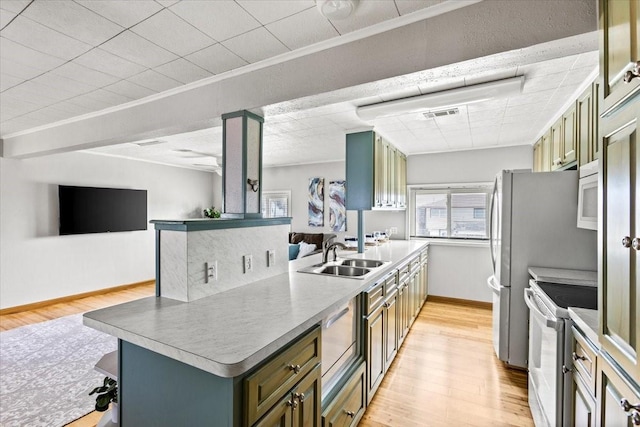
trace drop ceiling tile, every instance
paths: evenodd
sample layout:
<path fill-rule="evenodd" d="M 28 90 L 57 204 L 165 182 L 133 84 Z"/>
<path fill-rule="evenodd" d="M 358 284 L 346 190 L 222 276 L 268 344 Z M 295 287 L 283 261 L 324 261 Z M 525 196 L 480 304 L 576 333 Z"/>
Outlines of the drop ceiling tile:
<path fill-rule="evenodd" d="M 536 114 L 540 111 L 540 108 L 536 108 L 535 103 L 534 105 L 528 104 L 524 104 L 526 105 L 512 106 L 505 110 L 504 118 L 508 117 L 519 116 L 527 114 L 532 115 L 532 116 Z"/>
<path fill-rule="evenodd" d="M 11 20 L 17 16 L 17 13 L 11 12 L 7 10 L 3 9 L 0 8 L 0 30 L 4 28 Z"/>
<path fill-rule="evenodd" d="M 502 125 L 516 125 L 520 126 L 525 127 L 529 126 L 531 122 L 535 120 L 538 116 L 540 112 L 534 111 L 530 111 L 529 113 L 525 113 L 517 115 L 513 114 L 514 115 L 505 116 L 502 120 Z"/>
<path fill-rule="evenodd" d="M 26 101 L 24 97 L 17 96 L 13 96 L 10 89 L 3 93 L 0 99 L 0 108 L 2 121 L 8 120 L 42 108 L 42 105 Z"/>
<path fill-rule="evenodd" d="M 86 67 L 112 75 L 123 79 L 139 73 L 145 70 L 147 68 L 115 55 L 99 48 L 95 48 L 73 61 Z"/>
<path fill-rule="evenodd" d="M 167 9 L 165 9 L 131 28 L 131 31 L 176 54 L 180 56 L 184 56 L 216 43 L 215 41 Z"/>
<path fill-rule="evenodd" d="M 256 29 L 232 38 L 221 43 L 228 49 L 247 62 L 252 63 L 278 55 L 289 51 L 289 49 L 263 27 Z"/>
<path fill-rule="evenodd" d="M 66 98 L 70 98 L 85 93 L 90 92 L 98 88 L 94 85 L 89 85 L 52 73 L 47 73 L 31 80 L 31 82 L 44 85 L 57 91 L 64 92 L 66 97 Z"/>
<path fill-rule="evenodd" d="M 4 121 L 0 125 L 0 133 L 4 136 L 24 130 L 36 127 L 44 124 L 43 121 L 34 119 L 27 116 L 22 116 L 10 120 Z"/>
<path fill-rule="evenodd" d="M 158 92 L 164 91 L 182 85 L 182 83 L 151 70 L 147 70 L 139 74 L 126 79 L 129 81 L 152 90 Z"/>
<path fill-rule="evenodd" d="M 75 61 L 70 61 L 55 69 L 51 73 L 79 82 L 96 87 L 102 87 L 117 82 L 120 78 L 89 68 L 79 64 Z"/>
<path fill-rule="evenodd" d="M 125 28 L 128 28 L 145 19 L 162 9 L 161 5 L 153 1 L 142 0 L 128 1 L 106 1 L 84 0 L 76 0 L 76 2 Z"/>
<path fill-rule="evenodd" d="M 533 108 L 544 108 L 544 107 L 555 91 L 555 89 L 544 91 L 526 94 L 523 94 L 519 96 L 513 97 L 508 99 L 507 109 L 518 106 L 527 105 L 531 106 Z"/>
<path fill-rule="evenodd" d="M 234 54 L 220 44 L 216 44 L 194 53 L 187 56 L 185 59 L 209 71 L 214 74 L 219 74 L 242 66 L 248 63 Z"/>
<path fill-rule="evenodd" d="M 24 80 L 13 76 L 8 74 L 0 73 L 0 92 L 1 92 L 14 86 L 24 81 Z"/>
<path fill-rule="evenodd" d="M 539 92 L 554 89 L 560 86 L 565 79 L 566 78 L 570 78 L 569 72 L 564 72 L 537 77 L 526 80 L 523 89 L 523 94 L 527 94 Z"/>
<path fill-rule="evenodd" d="M 345 34 L 360 29 L 377 24 L 386 20 L 398 17 L 399 13 L 393 1 L 361 1 L 356 9 L 348 19 L 336 19 L 331 21 L 334 27 L 338 30 L 340 34 Z M 318 10 L 314 12 L 319 14 Z"/>
<path fill-rule="evenodd" d="M 504 115 L 505 109 L 486 109 L 488 110 L 476 111 L 470 111 L 468 114 L 468 118 L 470 122 L 481 120 L 489 120 L 493 119 L 500 120 Z"/>
<path fill-rule="evenodd" d="M 155 68 L 153 69 L 160 73 L 185 84 L 211 76 L 211 73 L 196 65 L 182 58 L 176 60 Z"/>
<path fill-rule="evenodd" d="M 599 51 L 595 50 L 597 51 L 593 51 L 580 54 L 575 62 L 572 67 L 572 69 L 584 67 L 597 67 L 599 63 Z"/>
<path fill-rule="evenodd" d="M 314 0 L 299 0 L 295 1 L 287 0 L 274 0 L 267 2 L 263 0 L 236 0 L 240 5 L 263 25 L 288 17 L 304 10 L 316 7 Z"/>
<path fill-rule="evenodd" d="M 59 103 L 53 104 L 51 107 L 64 112 L 68 113 L 72 116 L 77 116 L 85 114 L 94 110 L 74 104 L 68 101 L 64 101 Z"/>
<path fill-rule="evenodd" d="M 329 21 L 312 8 L 270 24 L 265 27 L 276 37 L 289 48 L 293 50 L 325 40 L 339 36 L 339 34 Z M 304 31 L 299 30 L 304 27 Z"/>
<path fill-rule="evenodd" d="M 45 119 L 49 123 L 55 122 L 69 118 L 73 116 L 71 113 L 57 109 L 53 106 L 49 106 L 30 114 L 30 116 L 37 119 L 40 118 Z"/>
<path fill-rule="evenodd" d="M 1 96 L 9 95 L 24 99 L 28 99 L 34 103 L 44 106 L 58 102 L 73 96 L 73 95 L 63 90 L 41 84 L 31 80 L 30 81 L 26 81 L 5 91 Z"/>
<path fill-rule="evenodd" d="M 8 27 L 2 30 L 2 36 L 20 44 L 31 48 L 40 52 L 45 52 L 50 55 L 63 59 L 69 60 L 91 49 L 90 45 L 65 35 L 26 18 L 18 15 Z"/>
<path fill-rule="evenodd" d="M 47 72 L 39 69 L 35 69 L 23 64 L 14 62 L 14 61 L 3 58 L 0 58 L 0 72 L 4 75 L 11 76 L 18 79 L 23 80 L 27 80 Z"/>
<path fill-rule="evenodd" d="M 104 42 L 124 30 L 124 28 L 95 13 L 92 11 L 70 0 L 49 0 L 45 1 L 34 1 L 21 15 L 77 40 L 96 46 Z"/>
<path fill-rule="evenodd" d="M 0 3 L 0 9 L 2 9 L 16 13 L 19 13 L 33 1 L 31 0 L 2 0 Z"/>
<path fill-rule="evenodd" d="M 169 7 L 174 4 L 178 2 L 180 0 L 156 0 L 157 2 L 158 3 L 165 7 Z"/>
<path fill-rule="evenodd" d="M 489 109 L 503 109 L 507 108 L 508 103 L 508 99 L 494 99 L 482 102 L 468 104 L 464 107 L 470 112 L 474 112 L 481 111 Z"/>
<path fill-rule="evenodd" d="M 497 146 L 499 142 L 499 136 L 496 132 L 496 134 L 486 134 L 472 135 L 472 147 L 477 148 Z"/>
<path fill-rule="evenodd" d="M 152 68 L 174 60 L 178 58 L 176 55 L 160 47 L 138 35 L 128 30 L 99 46 L 104 50 L 128 60 L 132 62 Z"/>
<path fill-rule="evenodd" d="M 104 90 L 129 98 L 134 99 L 139 99 L 156 93 L 157 92 L 125 80 L 121 81 L 116 83 L 105 87 Z"/>
<path fill-rule="evenodd" d="M 91 111 L 98 111 L 110 107 L 114 105 L 103 101 L 97 98 L 94 92 L 87 94 L 82 95 L 70 99 L 65 102 L 85 108 Z M 128 97 L 124 99 L 130 100 Z"/>
<path fill-rule="evenodd" d="M 574 55 L 541 62 L 519 66 L 518 68 L 517 75 L 524 75 L 526 79 L 534 78 L 552 74 L 556 74 L 570 69 L 576 62 L 578 55 Z"/>
<path fill-rule="evenodd" d="M 0 62 L 0 67 L 4 67 L 4 60 L 6 59 L 18 64 L 27 66 L 31 69 L 39 70 L 43 72 L 48 71 L 64 63 L 65 60 L 34 50 L 20 44 L 14 42 L 4 37 L 0 37 L 0 57 L 3 62 Z M 22 75 L 18 75 L 15 77 L 23 77 Z M 30 78 L 25 76 L 24 78 Z"/>
<path fill-rule="evenodd" d="M 234 1 L 230 0 L 222 0 L 203 2 L 204 1 L 184 0 L 171 6 L 170 10 L 217 41 L 223 41 L 256 28 L 260 26 L 260 23 Z"/>
<path fill-rule="evenodd" d="M 401 15 L 404 15 L 419 10 L 439 4 L 443 2 L 443 0 L 395 0 L 396 7 L 397 7 Z"/>
<path fill-rule="evenodd" d="M 502 118 L 491 118 L 493 119 L 477 120 L 470 120 L 469 123 L 470 129 L 472 133 L 478 132 L 482 132 L 493 131 L 497 127 L 498 132 L 502 122 Z"/>

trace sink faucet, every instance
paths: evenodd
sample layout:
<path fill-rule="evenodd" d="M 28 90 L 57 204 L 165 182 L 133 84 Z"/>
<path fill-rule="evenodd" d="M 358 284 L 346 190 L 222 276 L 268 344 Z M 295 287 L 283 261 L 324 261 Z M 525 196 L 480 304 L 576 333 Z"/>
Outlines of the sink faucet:
<path fill-rule="evenodd" d="M 329 251 L 333 250 L 333 261 L 336 261 L 337 257 L 336 251 L 337 247 L 341 247 L 343 249 L 347 249 L 348 247 L 344 244 L 340 242 L 334 242 L 332 243 L 323 245 L 325 246 L 323 252 L 322 263 L 324 264 L 328 262 L 328 259 Z"/>

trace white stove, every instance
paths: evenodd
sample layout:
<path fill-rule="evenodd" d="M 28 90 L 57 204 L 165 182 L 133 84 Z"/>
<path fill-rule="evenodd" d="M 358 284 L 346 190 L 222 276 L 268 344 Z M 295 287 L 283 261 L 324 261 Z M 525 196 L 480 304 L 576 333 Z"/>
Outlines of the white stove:
<path fill-rule="evenodd" d="M 568 307 L 597 309 L 597 272 L 576 270 L 544 269 L 533 267 L 528 270 L 534 279 L 529 281 L 530 287 L 525 290 L 525 301 L 529 309 L 529 355 L 528 360 L 529 382 L 529 403 L 536 427 L 558 427 L 568 425 L 569 409 L 565 407 L 564 393 L 570 393 L 571 382 L 569 378 L 565 381 L 565 377 L 569 371 L 563 367 L 572 363 L 568 358 L 571 343 L 565 339 L 566 331 L 570 330 Z"/>

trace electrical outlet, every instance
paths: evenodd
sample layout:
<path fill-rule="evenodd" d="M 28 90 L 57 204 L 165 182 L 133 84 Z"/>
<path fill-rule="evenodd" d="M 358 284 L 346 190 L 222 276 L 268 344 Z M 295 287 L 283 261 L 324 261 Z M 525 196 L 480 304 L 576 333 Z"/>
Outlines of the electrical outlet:
<path fill-rule="evenodd" d="M 270 267 L 275 265 L 275 251 L 273 250 L 268 250 L 267 253 L 267 266 Z"/>
<path fill-rule="evenodd" d="M 397 234 L 398 232 L 398 231 L 397 227 L 390 227 L 390 234 Z"/>
<path fill-rule="evenodd" d="M 215 281 L 217 280 L 217 271 L 218 273 L 217 265 L 217 261 L 212 261 L 214 262 L 209 262 L 205 263 L 206 274 L 205 277 L 205 283 L 208 283 L 210 280 Z"/>
<path fill-rule="evenodd" d="M 244 273 L 247 273 L 253 270 L 253 266 L 252 255 L 250 254 L 248 255 L 244 255 L 243 258 L 244 269 Z"/>

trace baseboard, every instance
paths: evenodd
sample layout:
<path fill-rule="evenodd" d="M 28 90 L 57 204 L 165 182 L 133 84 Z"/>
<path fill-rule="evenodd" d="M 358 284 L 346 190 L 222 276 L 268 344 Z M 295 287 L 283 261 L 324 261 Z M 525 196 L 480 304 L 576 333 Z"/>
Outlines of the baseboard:
<path fill-rule="evenodd" d="M 153 284 L 155 283 L 155 279 L 112 287 L 84 293 L 71 295 L 63 297 L 28 304 L 0 309 L 0 315 L 14 314 L 15 313 L 32 310 L 59 303 L 64 303 L 83 298 L 88 297 L 105 294 L 113 292 L 120 291 L 136 287 Z"/>
<path fill-rule="evenodd" d="M 492 302 L 488 302 L 471 300 L 455 298 L 440 296 L 433 295 L 429 295 L 426 301 L 459 305 L 468 306 L 486 309 L 492 309 Z"/>

